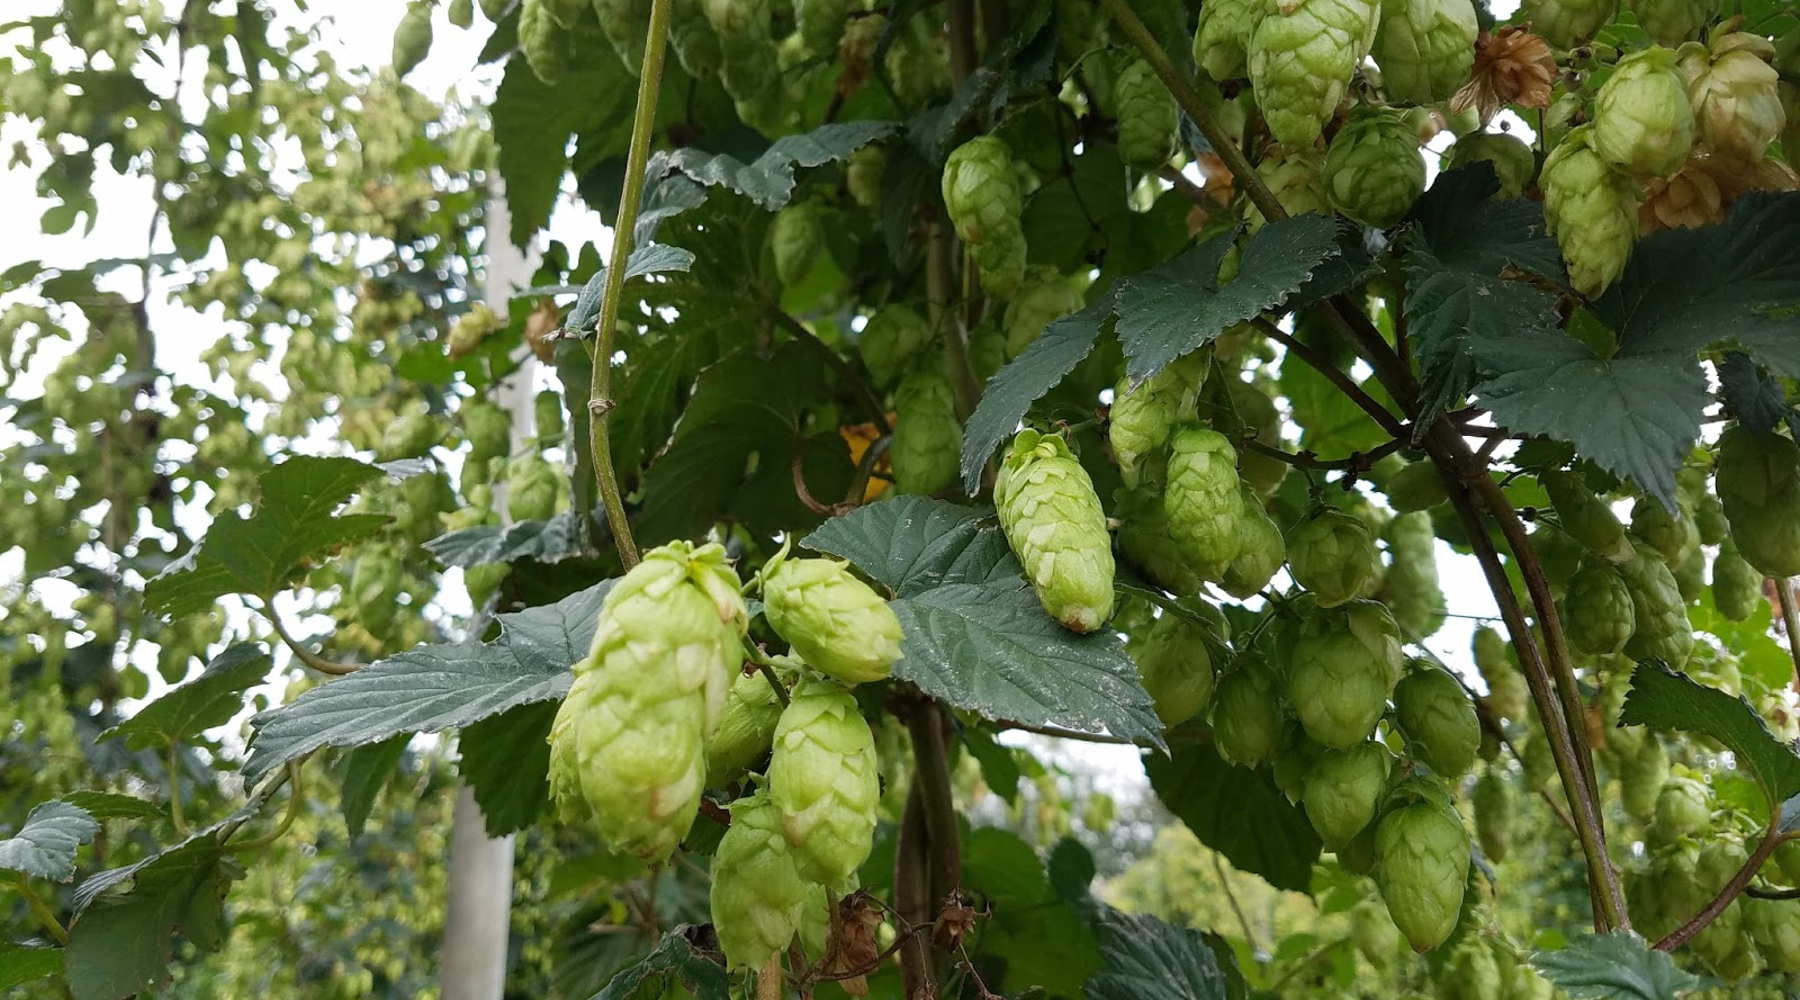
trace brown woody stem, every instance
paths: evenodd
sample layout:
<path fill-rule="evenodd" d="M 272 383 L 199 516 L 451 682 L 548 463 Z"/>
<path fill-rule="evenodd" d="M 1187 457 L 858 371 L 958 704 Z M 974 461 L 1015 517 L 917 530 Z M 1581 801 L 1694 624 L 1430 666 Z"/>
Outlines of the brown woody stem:
<path fill-rule="evenodd" d="M 1686 943 L 1717 918 L 1745 890 L 1775 849 L 1793 836 L 1779 831 L 1779 805 L 1777 804 L 1765 834 L 1746 862 L 1721 891 L 1687 922 L 1655 944 L 1656 950 L 1672 951 Z"/>

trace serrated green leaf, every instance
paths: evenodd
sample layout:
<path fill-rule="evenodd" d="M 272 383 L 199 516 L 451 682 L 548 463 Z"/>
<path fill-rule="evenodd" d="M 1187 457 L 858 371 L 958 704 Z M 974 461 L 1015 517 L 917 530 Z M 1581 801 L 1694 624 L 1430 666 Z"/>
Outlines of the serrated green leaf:
<path fill-rule="evenodd" d="M 1228 1000 L 1227 976 L 1220 967 L 1215 952 L 1194 929 L 1173 926 L 1146 914 L 1126 914 L 1108 907 L 1099 912 L 1094 928 L 1106 964 L 1085 985 L 1086 1000 Z"/>
<path fill-rule="evenodd" d="M 1703 985 L 1700 979 L 1677 968 L 1668 953 L 1655 950 L 1633 932 L 1625 931 L 1604 936 L 1592 935 L 1579 938 L 1560 950 L 1535 952 L 1531 959 L 1533 966 L 1575 1000 L 1676 1000 L 1682 994 Z"/>
<path fill-rule="evenodd" d="M 1115 289 L 1109 288 L 1081 311 L 1052 323 L 1017 357 L 1000 369 L 989 381 L 965 428 L 961 465 L 965 491 L 973 496 L 979 486 L 983 467 L 996 448 L 1016 431 L 1032 403 L 1046 394 L 1079 365 L 1093 349 L 1102 327 L 1112 313 Z"/>
<path fill-rule="evenodd" d="M 55 974 L 62 968 L 63 960 L 61 950 L 53 947 L 0 943 L 0 991 L 31 983 Z"/>
<path fill-rule="evenodd" d="M 1275 308 L 1302 286 L 1320 264 L 1340 253 L 1336 223 L 1323 216 L 1309 214 L 1264 225 L 1244 246 L 1237 276 L 1227 285 L 1218 286 L 1218 267 L 1236 234 L 1222 234 L 1155 268 L 1124 280 L 1116 297 L 1118 335 L 1127 359 L 1127 375 L 1135 382 L 1148 378 L 1176 359 L 1205 344 L 1232 325 Z"/>
<path fill-rule="evenodd" d="M 399 735 L 380 742 L 354 747 L 346 754 L 340 801 L 348 835 L 353 839 L 361 836 L 376 799 L 404 754 L 410 739 L 409 735 Z"/>
<path fill-rule="evenodd" d="M 1168 758 L 1146 753 L 1144 767 L 1158 799 L 1205 844 L 1224 855 L 1237 869 L 1258 874 L 1276 888 L 1307 893 L 1311 883 L 1312 866 L 1321 854 L 1322 843 L 1301 809 L 1284 797 L 1267 768 L 1254 771 L 1225 763 L 1208 743 L 1181 743 Z"/>
<path fill-rule="evenodd" d="M 574 511 L 566 510 L 547 520 L 522 521 L 503 526 L 481 525 L 449 532 L 425 543 L 424 547 L 445 566 L 462 567 L 527 559 L 548 563 L 586 554 Z"/>
<path fill-rule="evenodd" d="M 629 101 L 575 100 L 571 94 L 620 94 L 632 86 L 621 62 L 602 46 L 594 46 L 590 56 L 568 69 L 555 87 L 543 84 L 521 56 L 508 60 L 491 108 L 498 169 L 504 182 L 511 223 L 510 240 L 521 247 L 549 222 L 569 162 L 568 146 L 571 133 L 594 134 L 606 129 L 630 128 L 633 106 Z"/>
<path fill-rule="evenodd" d="M 1085 637 L 1066 630 L 1045 614 L 1034 593 L 1020 580 L 983 585 L 951 584 L 892 601 L 903 628 L 902 659 L 894 665 L 894 677 L 914 683 L 928 695 L 991 720 L 1064 727 L 1086 733 L 1109 732 L 1116 736 L 1162 748 L 1161 727 L 1133 664 L 1116 635 L 1105 630 Z"/>
<path fill-rule="evenodd" d="M 203 952 L 216 950 L 223 941 L 222 903 L 227 885 L 240 874 L 214 833 L 206 833 L 134 866 L 94 876 L 77 893 L 86 903 L 72 926 L 64 957 L 65 978 L 76 1000 L 114 1000 L 153 990 L 168 981 L 168 967 L 174 955 L 174 937 L 178 934 Z M 89 893 L 90 883 L 104 890 Z"/>
<path fill-rule="evenodd" d="M 257 715 L 251 721 L 256 730 L 244 768 L 246 778 L 253 781 L 283 763 L 324 746 L 359 746 L 407 733 L 432 732 L 469 725 L 522 704 L 561 699 L 572 681 L 571 666 L 589 652 L 600 606 L 613 581 L 605 581 L 551 605 L 499 616 L 501 635 L 491 643 L 435 644 L 420 646 L 310 690 L 289 705 Z"/>
<path fill-rule="evenodd" d="M 559 703 L 546 701 L 519 706 L 466 727 L 458 741 L 459 760 L 458 770 L 465 783 L 471 786 L 489 837 L 498 837 L 527 828 L 549 803 L 549 732 Z"/>
<path fill-rule="evenodd" d="M 1746 768 L 1762 786 L 1772 802 L 1783 802 L 1800 793 L 1800 755 L 1772 735 L 1764 721 L 1746 699 L 1700 684 L 1655 660 L 1641 662 L 1632 675 L 1632 684 L 1621 714 L 1621 725 L 1647 725 L 1654 729 L 1699 733 L 1713 738 L 1733 752 L 1740 768 Z"/>
<path fill-rule="evenodd" d="M 1016 802 L 1021 774 L 1019 764 L 1014 750 L 997 742 L 991 734 L 976 726 L 969 726 L 962 729 L 965 749 L 976 760 L 984 782 L 989 789 L 1010 805 Z"/>
<path fill-rule="evenodd" d="M 85 810 L 65 801 L 50 801 L 38 805 L 27 816 L 24 823 L 12 837 L 0 841 L 0 868 L 22 872 L 27 876 L 65 882 L 73 878 L 75 855 L 80 846 L 92 840 L 99 829 L 99 823 Z"/>
<path fill-rule="evenodd" d="M 1487 200 L 1500 186 L 1492 164 L 1481 162 L 1441 174 L 1410 211 L 1410 218 L 1417 226 L 1417 239 L 1444 268 L 1465 273 L 1497 276 L 1510 267 L 1552 278 L 1562 276 L 1562 259 L 1556 242 L 1549 234 L 1541 203 L 1521 198 L 1496 201 Z"/>
<path fill-rule="evenodd" d="M 1074 837 L 1065 837 L 1052 848 L 1046 862 L 1046 875 L 1059 897 L 1081 908 L 1091 906 L 1093 901 L 1089 889 L 1097 875 L 1096 865 L 1091 852 Z"/>
<path fill-rule="evenodd" d="M 1012 832 L 996 828 L 982 828 L 971 831 L 964 846 L 963 884 L 985 899 L 991 911 L 980 936 L 977 961 L 987 957 L 999 959 L 1005 968 L 999 985 L 1009 993 L 1035 986 L 1059 995 L 1074 995 L 1101 963 L 1101 954 L 1093 935 L 1069 902 L 1059 895 L 1046 876 L 1045 867 L 1033 848 Z"/>
<path fill-rule="evenodd" d="M 1745 353 L 1734 351 L 1727 353 L 1718 366 L 1720 394 L 1728 410 L 1747 426 L 1758 432 L 1776 431 L 1782 423 L 1796 419 L 1796 409 L 1787 404 L 1785 390 L 1780 380 L 1766 375 Z"/>
<path fill-rule="evenodd" d="M 826 522 L 799 542 L 804 547 L 846 559 L 897 596 L 909 596 L 946 584 L 983 584 L 1018 578 L 1022 573 L 990 507 L 969 507 L 925 497 L 904 495 L 861 507 Z"/>
<path fill-rule="evenodd" d="M 103 820 L 118 818 L 150 818 L 164 816 L 164 810 L 157 804 L 130 795 L 90 790 L 82 790 L 65 795 L 62 800 L 88 812 L 96 819 Z"/>
<path fill-rule="evenodd" d="M 694 928 L 683 926 L 674 929 L 665 936 L 654 951 L 640 962 L 616 974 L 591 1000 L 660 1000 L 670 981 L 678 981 L 699 1000 L 729 1000 L 729 983 L 724 967 L 716 957 L 696 947 L 691 938 Z"/>
<path fill-rule="evenodd" d="M 729 154 L 706 152 L 691 148 L 653 155 L 646 174 L 659 177 L 673 169 L 706 186 L 724 186 L 747 197 L 771 212 L 787 204 L 795 186 L 795 167 L 813 167 L 845 158 L 861 146 L 897 133 L 901 126 L 893 122 L 863 120 L 826 124 L 808 133 L 783 136 L 749 165 Z"/>
<path fill-rule="evenodd" d="M 657 273 L 688 271 L 696 259 L 693 252 L 682 248 L 646 242 L 633 248 L 628 256 L 625 280 Z M 609 267 L 603 266 L 588 279 L 564 323 L 563 329 L 582 334 L 592 333 L 597 321 Z M 531 294 L 532 289 L 520 294 Z"/>
<path fill-rule="evenodd" d="M 227 724 L 243 706 L 243 693 L 265 677 L 272 663 L 264 646 L 254 643 L 238 643 L 226 649 L 210 661 L 201 675 L 171 690 L 117 725 L 99 734 L 96 741 L 123 737 L 128 749 L 135 751 L 165 747 L 197 737 L 207 730 Z"/>
<path fill-rule="evenodd" d="M 609 426 L 617 464 L 623 469 L 635 469 L 666 443 L 680 413 L 680 404 L 693 380 L 705 368 L 733 351 L 753 344 L 758 314 L 735 300 L 724 300 L 710 288 L 703 299 L 679 302 L 680 314 L 668 328 L 652 335 L 630 349 L 628 365 L 615 376 L 623 380 L 618 393 L 619 404 L 611 416 Z"/>
<path fill-rule="evenodd" d="M 265 595 L 281 590 L 302 574 L 311 560 L 347 543 L 369 537 L 389 522 L 386 516 L 367 514 L 333 516 L 338 507 L 365 484 L 383 474 L 379 468 L 352 459 L 294 456 L 259 477 L 260 504 L 248 519 L 232 511 L 218 516 L 200 543 L 146 584 L 143 597 L 149 609 L 174 618 L 208 609 L 219 598 L 229 594 Z"/>

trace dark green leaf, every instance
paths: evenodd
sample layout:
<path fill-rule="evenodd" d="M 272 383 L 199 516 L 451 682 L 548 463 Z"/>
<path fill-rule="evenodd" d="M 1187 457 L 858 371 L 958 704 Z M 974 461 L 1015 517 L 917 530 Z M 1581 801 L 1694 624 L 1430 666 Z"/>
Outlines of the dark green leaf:
<path fill-rule="evenodd" d="M 895 665 L 893 676 L 916 684 L 927 694 L 990 719 L 1033 725 L 1054 725 L 1090 733 L 1102 731 L 1157 747 L 1163 746 L 1160 726 L 1135 668 L 1116 635 L 1106 630 L 1083 637 L 1061 627 L 1046 614 L 1029 586 L 1018 580 L 984 585 L 950 584 L 891 602 L 903 626 L 902 660 Z"/>
<path fill-rule="evenodd" d="M 482 813 L 488 835 L 496 838 L 528 827 L 549 802 L 549 732 L 559 703 L 547 701 L 523 705 L 467 726 L 458 740 L 459 773 L 472 790 Z"/>
<path fill-rule="evenodd" d="M 76 1000 L 112 1000 L 153 991 L 167 981 L 177 933 L 203 952 L 216 950 L 223 941 L 222 904 L 226 887 L 240 874 L 214 833 L 207 833 L 127 869 L 101 873 L 83 885 L 77 896 L 86 903 L 70 930 L 70 938 L 64 953 L 65 977 Z M 90 883 L 100 888 L 98 893 L 89 893 Z"/>
<path fill-rule="evenodd" d="M 1053 847 L 1046 864 L 1046 872 L 1050 882 L 1060 897 L 1069 902 L 1084 905 L 1092 904 L 1089 889 L 1097 873 L 1092 853 L 1077 840 L 1066 836 Z"/>
<path fill-rule="evenodd" d="M 129 795 L 89 790 L 72 792 L 62 800 L 86 811 L 99 820 L 118 818 L 149 818 L 162 816 L 164 811 L 155 803 Z"/>
<path fill-rule="evenodd" d="M 56 974 L 64 966 L 61 950 L 53 947 L 0 943 L 0 990 L 9 990 Z"/>
<path fill-rule="evenodd" d="M 243 692 L 263 679 L 272 663 L 264 647 L 255 643 L 240 643 L 229 647 L 210 661 L 202 674 L 163 695 L 117 725 L 101 733 L 96 740 L 124 737 L 128 750 L 162 748 L 197 737 L 207 730 L 227 724 L 243 706 Z"/>
<path fill-rule="evenodd" d="M 67 882 L 73 877 L 75 856 L 79 847 L 93 839 L 100 825 L 87 811 L 62 800 L 41 803 L 28 814 L 22 827 L 10 838 L 0 841 L 0 868 L 22 872 L 28 876 Z"/>
<path fill-rule="evenodd" d="M 1163 804 L 1205 844 L 1221 853 L 1238 869 L 1258 874 L 1276 888 L 1309 892 L 1313 863 L 1318 859 L 1323 845 L 1301 809 L 1284 797 L 1267 768 L 1254 771 L 1225 763 L 1209 743 L 1178 743 L 1171 758 L 1146 753 L 1143 761 L 1152 787 Z"/>
<path fill-rule="evenodd" d="M 342 780 L 341 806 L 348 835 L 354 839 L 362 834 L 377 797 L 406 751 L 411 736 L 403 734 L 378 742 L 355 747 L 347 753 Z"/>
<path fill-rule="evenodd" d="M 323 746 L 353 746 L 378 742 L 403 733 L 432 732 L 468 725 L 521 704 L 561 699 L 572 680 L 571 666 L 589 653 L 601 602 L 614 581 L 604 581 L 552 605 L 499 616 L 502 632 L 492 643 L 438 644 L 420 646 L 310 690 L 287 706 L 260 714 L 251 720 L 257 731 L 244 770 L 251 781 L 287 761 Z"/>
<path fill-rule="evenodd" d="M 1678 968 L 1668 953 L 1650 948 L 1643 939 L 1628 931 L 1603 936 L 1593 935 L 1579 938 L 1560 950 L 1535 952 L 1530 960 L 1540 973 L 1566 992 L 1572 1000 L 1676 1000 L 1681 995 L 1702 985 L 1700 979 Z"/>
<path fill-rule="evenodd" d="M 978 727 L 968 727 L 963 730 L 964 743 L 968 753 L 977 761 L 984 784 L 1009 804 L 1016 803 L 1021 772 L 1014 749 L 998 743 L 991 734 Z"/>
<path fill-rule="evenodd" d="M 1195 930 L 1170 925 L 1146 914 L 1126 914 L 1109 907 L 1100 911 L 1094 929 L 1106 964 L 1086 983 L 1085 996 L 1090 1000 L 1227 1000 L 1227 980 L 1213 951 Z"/>
<path fill-rule="evenodd" d="M 686 249 L 646 242 L 632 249 L 628 258 L 625 279 L 666 272 L 686 272 L 696 259 L 694 253 Z M 608 268 L 602 266 L 584 285 L 576 302 L 564 324 L 564 329 L 579 333 L 593 332 L 599 314 Z"/>
<path fill-rule="evenodd" d="M 1744 352 L 1732 351 L 1725 355 L 1718 366 L 1720 392 L 1728 410 L 1747 426 L 1759 432 L 1775 431 L 1783 422 L 1791 419 L 1796 411 L 1786 401 L 1784 388 L 1779 379 L 1768 377 Z"/>
<path fill-rule="evenodd" d="M 600 45 L 589 57 L 568 70 L 555 88 L 541 82 L 522 57 L 509 58 L 491 108 L 499 172 L 505 183 L 507 203 L 512 221 L 510 240 L 521 247 L 548 223 L 569 164 L 568 145 L 572 133 L 593 133 L 607 128 L 630 127 L 633 102 L 574 98 L 575 94 L 596 95 L 625 93 L 634 86 L 619 59 Z"/>
<path fill-rule="evenodd" d="M 1464 273 L 1498 277 L 1508 266 L 1555 279 L 1562 275 L 1562 259 L 1556 242 L 1548 232 L 1541 204 L 1527 199 L 1486 200 L 1499 186 L 1491 164 L 1479 163 L 1439 175 L 1431 188 L 1415 204 L 1410 216 L 1418 227 L 1416 245 L 1425 247 L 1441 268 Z"/>
<path fill-rule="evenodd" d="M 503 526 L 484 525 L 456 530 L 426 542 L 424 547 L 445 566 L 466 567 L 487 563 L 508 562 L 528 558 L 549 564 L 585 553 L 574 511 L 560 512 L 549 520 L 522 521 Z"/>
<path fill-rule="evenodd" d="M 919 496 L 903 495 L 858 508 L 845 515 L 831 519 L 800 541 L 802 546 L 843 558 L 898 596 L 909 596 L 946 584 L 983 584 L 1018 578 L 1022 573 L 990 508 L 975 508 Z"/>
<path fill-rule="evenodd" d="M 1044 865 L 1033 848 L 1012 832 L 996 828 L 973 829 L 964 845 L 963 884 L 981 897 L 991 913 L 981 931 L 979 961 L 996 958 L 1004 963 L 1000 986 L 1009 994 L 1035 986 L 1059 995 L 1073 995 L 1100 965 L 1101 955 L 1096 941 L 1073 906 L 1059 895 L 1046 876 Z"/>
<path fill-rule="evenodd" d="M 1655 660 L 1641 662 L 1633 674 L 1631 687 L 1620 718 L 1623 725 L 1647 725 L 1654 729 L 1697 733 L 1712 737 L 1735 754 L 1739 767 L 1747 769 L 1776 803 L 1800 794 L 1800 755 L 1771 734 L 1762 717 L 1746 699 L 1698 683 Z"/>
<path fill-rule="evenodd" d="M 717 958 L 696 946 L 692 939 L 695 929 L 684 925 L 669 932 L 654 951 L 640 962 L 618 973 L 590 1000 L 661 1000 L 670 982 L 678 981 L 699 1000 L 729 1000 L 729 983 L 723 966 Z"/>
<path fill-rule="evenodd" d="M 349 458 L 291 457 L 259 478 L 260 504 L 248 519 L 232 511 L 216 518 L 202 542 L 147 583 L 143 591 L 146 607 L 174 618 L 208 609 L 218 598 L 230 594 L 267 595 L 280 590 L 302 574 L 311 560 L 345 544 L 371 536 L 389 521 L 385 516 L 366 514 L 333 516 L 338 507 L 361 487 L 382 474 L 379 468 Z"/>
<path fill-rule="evenodd" d="M 649 165 L 648 175 L 659 176 L 674 169 L 705 186 L 723 185 L 759 203 L 765 210 L 777 210 L 786 204 L 795 186 L 794 167 L 813 167 L 845 158 L 861 146 L 896 133 L 900 126 L 891 122 L 864 120 L 826 124 L 806 134 L 782 136 L 749 165 L 729 154 L 713 154 L 690 148 L 654 155 Z"/>

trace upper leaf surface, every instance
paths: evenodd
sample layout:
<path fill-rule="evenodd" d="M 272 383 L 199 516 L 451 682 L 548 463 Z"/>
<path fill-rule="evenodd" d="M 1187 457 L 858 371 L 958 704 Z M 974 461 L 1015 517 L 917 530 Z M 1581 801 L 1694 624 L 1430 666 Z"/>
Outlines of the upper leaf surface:
<path fill-rule="evenodd" d="M 1561 950 L 1536 952 L 1531 960 L 1538 971 L 1568 994 L 1572 1000 L 1672 1000 L 1702 985 L 1701 980 L 1677 967 L 1668 953 L 1651 949 L 1643 939 L 1628 931 L 1603 936 L 1592 935 L 1577 939 Z"/>
<path fill-rule="evenodd" d="M 548 520 L 532 520 L 516 522 L 504 526 L 482 525 L 456 530 L 426 542 L 424 547 L 445 566 L 466 567 L 487 563 L 506 562 L 529 558 L 548 564 L 585 553 L 574 510 L 564 510 Z"/>
<path fill-rule="evenodd" d="M 79 847 L 93 839 L 99 829 L 99 823 L 85 810 L 65 801 L 50 801 L 38 805 L 28 815 L 23 825 L 13 837 L 0 841 L 0 868 L 23 872 L 28 876 L 66 882 L 73 876 L 75 856 Z"/>
<path fill-rule="evenodd" d="M 253 643 L 239 643 L 225 649 L 209 663 L 201 675 L 169 692 L 142 708 L 134 715 L 99 735 L 96 740 L 123 737 L 130 750 L 162 748 L 197 736 L 212 728 L 227 724 L 243 706 L 242 692 L 260 681 L 266 674 L 271 662 L 263 646 Z"/>
<path fill-rule="evenodd" d="M 800 545 L 845 559 L 898 596 L 905 597 L 946 584 L 980 584 L 1018 578 L 1022 573 L 990 508 L 973 508 L 924 497 L 905 495 L 859 508 L 827 522 L 800 541 Z"/>
<path fill-rule="evenodd" d="M 1279 889 L 1308 892 L 1314 863 L 1320 855 L 1322 843 L 1302 810 L 1283 795 L 1267 769 L 1251 770 L 1225 763 L 1208 743 L 1180 743 L 1169 758 L 1145 754 L 1144 766 L 1156 795 L 1203 843 L 1224 855 L 1236 868 L 1257 874 Z"/>
<path fill-rule="evenodd" d="M 607 51 L 571 67 L 555 87 L 543 83 L 521 56 L 508 60 L 491 109 L 499 172 L 505 178 L 507 204 L 512 222 L 509 236 L 514 245 L 523 246 L 549 222 L 569 160 L 568 145 L 572 133 L 591 133 L 609 126 L 630 128 L 633 106 L 629 101 L 571 100 L 570 94 L 618 94 L 631 84 L 622 63 Z"/>
<path fill-rule="evenodd" d="M 88 901 L 71 928 L 64 959 L 65 977 L 76 1000 L 112 1000 L 152 991 L 168 979 L 167 969 L 174 956 L 174 936 L 178 933 L 203 951 L 217 950 L 223 939 L 223 902 L 226 885 L 239 875 L 215 833 L 209 832 L 127 869 L 103 873 L 84 883 L 79 894 Z M 89 893 L 90 885 L 105 895 Z M 129 884 L 123 893 L 110 891 Z"/>
<path fill-rule="evenodd" d="M 0 943 L 0 990 L 7 990 L 51 976 L 63 967 L 62 951 L 53 947 L 18 944 Z"/>
<path fill-rule="evenodd" d="M 674 169 L 705 186 L 723 185 L 751 199 L 769 211 L 786 205 L 795 187 L 794 168 L 811 167 L 846 158 L 859 147 L 898 132 L 898 123 L 863 120 L 826 124 L 808 133 L 781 137 L 749 165 L 729 154 L 713 154 L 690 148 L 656 154 L 651 160 L 646 175 L 655 177 Z"/>
<path fill-rule="evenodd" d="M 669 978 L 678 979 L 697 1000 L 729 1000 L 729 983 L 723 966 L 713 957 L 697 948 L 689 936 L 690 928 L 683 926 L 670 931 L 652 952 L 641 961 L 616 974 L 591 1000 L 655 1000 L 666 995 Z"/>
<path fill-rule="evenodd" d="M 1216 956 L 1197 931 L 1190 928 L 1173 926 L 1146 914 L 1126 914 L 1108 907 L 1101 911 L 1095 927 L 1105 964 L 1085 985 L 1087 1000 L 1227 1000 L 1227 975 L 1220 969 Z"/>
<path fill-rule="evenodd" d="M 1641 663 L 1633 673 L 1631 690 L 1622 709 L 1621 724 L 1647 725 L 1655 729 L 1693 732 L 1712 737 L 1734 753 L 1741 767 L 1747 767 L 1773 802 L 1782 802 L 1800 793 L 1800 756 L 1773 736 L 1759 713 L 1742 696 L 1734 697 L 1718 689 L 1702 685 L 1654 660 Z"/>

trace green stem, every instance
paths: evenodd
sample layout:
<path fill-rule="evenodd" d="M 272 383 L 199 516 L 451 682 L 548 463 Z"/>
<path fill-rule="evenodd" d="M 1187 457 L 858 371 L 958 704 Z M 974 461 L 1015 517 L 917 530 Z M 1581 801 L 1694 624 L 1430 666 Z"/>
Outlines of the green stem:
<path fill-rule="evenodd" d="M 294 761 L 287 764 L 286 783 L 292 786 L 289 801 L 281 819 L 273 830 L 263 836 L 232 844 L 229 849 L 233 853 L 240 853 L 269 846 L 279 840 L 292 826 L 299 814 L 301 804 L 304 798 L 299 780 L 299 770 L 300 762 Z"/>
<path fill-rule="evenodd" d="M 1791 686 L 1800 691 L 1800 611 L 1796 607 L 1796 603 L 1791 580 L 1776 577 L 1775 584 L 1785 632 L 1790 653 L 1795 665 L 1795 675 Z"/>
<path fill-rule="evenodd" d="M 960 310 L 957 306 L 957 287 L 955 262 L 957 251 L 954 235 L 943 222 L 935 222 L 929 227 L 927 250 L 927 286 L 932 328 L 941 333 L 950 365 L 959 418 L 965 419 L 972 413 L 981 394 L 981 388 L 974 374 L 967 350 L 966 334 Z"/>
<path fill-rule="evenodd" d="M 333 676 L 343 676 L 360 670 L 362 665 L 343 663 L 326 659 L 305 649 L 292 634 L 288 632 L 276 612 L 273 595 L 263 595 L 263 615 L 270 623 L 277 636 L 296 658 L 308 667 Z"/>
<path fill-rule="evenodd" d="M 649 24 L 619 209 L 615 218 L 611 258 L 605 278 L 596 331 L 593 372 L 588 406 L 593 418 L 589 437 L 595 470 L 610 529 L 624 566 L 629 569 L 639 561 L 639 554 L 629 526 L 611 452 L 609 433 L 610 415 L 616 404 L 611 395 L 612 355 L 621 298 L 643 192 L 649 151 L 659 96 L 673 0 L 652 0 Z"/>
<path fill-rule="evenodd" d="M 14 877 L 14 884 L 23 897 L 28 908 L 47 934 L 60 945 L 68 945 L 68 932 L 53 911 L 37 892 L 22 873 L 11 873 Z"/>
<path fill-rule="evenodd" d="M 756 663 L 759 670 L 772 688 L 781 704 L 785 708 L 792 702 L 789 693 L 776 674 L 772 665 L 766 661 Z"/>
<path fill-rule="evenodd" d="M 190 834 L 190 829 L 185 819 L 179 783 L 179 744 L 175 741 L 171 741 L 168 746 L 164 762 L 169 784 L 169 796 L 171 820 L 176 833 L 181 838 L 185 839 Z"/>

